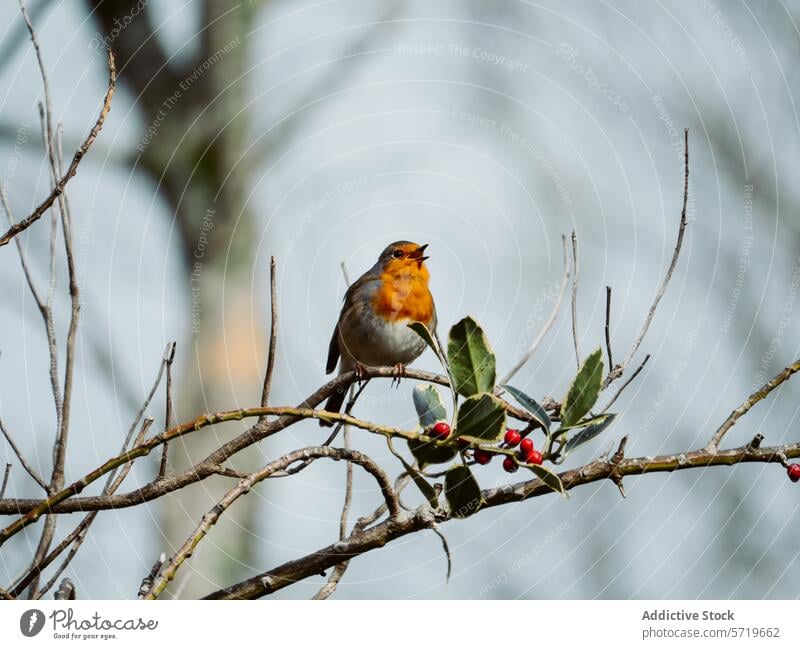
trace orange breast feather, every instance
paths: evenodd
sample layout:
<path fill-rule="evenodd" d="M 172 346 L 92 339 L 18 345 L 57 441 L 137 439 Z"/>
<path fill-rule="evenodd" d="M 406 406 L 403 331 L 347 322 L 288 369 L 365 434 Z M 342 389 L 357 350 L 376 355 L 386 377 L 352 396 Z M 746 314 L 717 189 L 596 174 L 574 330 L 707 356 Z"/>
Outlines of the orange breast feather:
<path fill-rule="evenodd" d="M 423 266 L 413 272 L 394 273 L 386 272 L 381 275 L 381 288 L 375 293 L 373 305 L 376 313 L 393 322 L 406 320 L 417 321 L 427 324 L 431 320 L 433 312 L 433 300 L 428 287 L 429 272 Z"/>

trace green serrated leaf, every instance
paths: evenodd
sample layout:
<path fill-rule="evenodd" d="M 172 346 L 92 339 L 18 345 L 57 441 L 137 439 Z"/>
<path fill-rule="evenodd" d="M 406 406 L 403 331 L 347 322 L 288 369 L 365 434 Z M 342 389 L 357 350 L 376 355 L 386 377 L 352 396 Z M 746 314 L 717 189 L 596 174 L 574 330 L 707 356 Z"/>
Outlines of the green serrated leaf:
<path fill-rule="evenodd" d="M 541 479 L 549 488 L 565 497 L 569 497 L 558 475 L 541 465 L 525 464 L 525 466 L 533 471 L 539 479 Z"/>
<path fill-rule="evenodd" d="M 597 424 L 600 424 L 610 417 L 615 416 L 610 414 L 602 414 L 595 417 L 591 417 L 587 419 L 584 419 L 570 426 L 561 426 L 555 433 L 560 436 L 562 432 L 583 428 Z"/>
<path fill-rule="evenodd" d="M 413 322 L 406 325 L 420 336 L 433 351 L 439 360 L 443 367 L 449 377 L 453 404 L 457 402 L 457 393 L 455 389 L 455 381 L 453 376 L 446 356 L 441 348 L 435 335 L 421 322 Z"/>
<path fill-rule="evenodd" d="M 550 432 L 551 421 L 547 413 L 541 405 L 522 391 L 510 385 L 506 384 L 501 387 L 512 395 L 515 400 L 529 413 L 533 416 L 534 419 L 542 425 L 548 436 Z"/>
<path fill-rule="evenodd" d="M 563 450 L 562 455 L 565 456 L 579 447 L 591 441 L 599 435 L 612 423 L 616 416 L 615 414 L 610 414 L 603 417 L 601 421 L 591 424 L 569 439 L 566 443 Z"/>
<path fill-rule="evenodd" d="M 494 388 L 496 375 L 496 362 L 495 357 L 490 348 L 489 342 L 480 326 L 470 317 L 466 317 L 452 327 L 450 331 L 448 343 L 448 358 L 456 390 L 459 394 L 468 397 L 485 392 L 492 392 Z"/>
<path fill-rule="evenodd" d="M 590 410 L 597 400 L 600 390 L 603 372 L 602 354 L 599 347 L 586 358 L 571 386 L 563 402 L 561 410 L 561 421 L 563 427 L 569 427 L 580 421 Z"/>
<path fill-rule="evenodd" d="M 506 413 L 501 401 L 493 395 L 486 393 L 469 397 L 459 406 L 456 422 L 456 433 L 459 437 L 471 442 L 490 442 L 499 440 L 504 431 L 506 419 Z"/>
<path fill-rule="evenodd" d="M 453 446 L 437 446 L 434 441 L 427 441 L 419 440 L 409 440 L 408 445 L 409 449 L 421 467 L 432 464 L 440 464 L 445 463 L 453 459 L 458 453 L 458 449 Z"/>
<path fill-rule="evenodd" d="M 432 426 L 439 421 L 447 420 L 447 413 L 437 389 L 433 385 L 427 384 L 422 384 L 415 387 L 412 393 L 413 402 L 418 415 L 421 427 L 426 429 Z"/>
<path fill-rule="evenodd" d="M 483 503 L 480 487 L 468 467 L 461 465 L 457 465 L 450 469 L 445 476 L 444 490 L 452 518 L 465 518 L 477 512 Z"/>

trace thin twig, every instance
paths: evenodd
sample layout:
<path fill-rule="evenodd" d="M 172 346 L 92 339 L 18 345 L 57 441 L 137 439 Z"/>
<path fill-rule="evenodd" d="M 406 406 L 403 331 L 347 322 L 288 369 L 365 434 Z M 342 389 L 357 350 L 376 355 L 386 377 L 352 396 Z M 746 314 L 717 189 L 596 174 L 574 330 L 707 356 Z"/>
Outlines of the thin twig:
<path fill-rule="evenodd" d="M 277 342 L 278 313 L 277 300 L 276 277 L 276 261 L 274 255 L 270 259 L 270 292 L 271 318 L 267 365 L 263 385 L 261 401 L 261 406 L 265 407 L 268 405 L 274 367 Z"/>
<path fill-rule="evenodd" d="M 327 447 L 309 447 L 289 453 L 253 473 L 228 492 L 216 505 L 204 515 L 200 523 L 178 551 L 170 559 L 155 580 L 152 587 L 143 599 L 156 599 L 174 577 L 177 571 L 187 558 L 191 556 L 196 547 L 223 514 L 232 504 L 275 471 L 284 470 L 293 463 L 316 457 L 324 457 L 340 460 L 344 459 L 352 461 L 362 467 L 375 478 L 378 483 L 392 518 L 397 520 L 402 513 L 388 477 L 372 459 L 359 451 Z"/>
<path fill-rule="evenodd" d="M 166 394 L 165 419 L 164 430 L 169 429 L 174 425 L 173 420 L 172 373 L 172 365 L 174 360 L 176 348 L 176 342 L 173 341 L 167 349 L 167 352 L 164 357 L 166 374 Z M 162 448 L 162 453 L 157 478 L 160 479 L 164 477 L 166 473 L 168 462 L 168 445 L 166 442 Z"/>
<path fill-rule="evenodd" d="M 1 418 L 0 419 L 0 430 L 14 453 L 19 460 L 24 469 L 30 476 L 43 490 L 48 491 L 48 486 L 44 480 L 39 474 L 27 461 L 22 454 L 19 448 L 6 428 Z"/>
<path fill-rule="evenodd" d="M 41 591 L 42 596 L 52 587 L 59 576 L 72 560 L 83 542 L 99 511 L 93 511 L 88 514 L 75 528 L 72 532 L 59 543 L 47 556 L 36 563 L 19 579 L 15 581 L 12 591 L 16 596 L 20 595 L 24 589 L 68 547 L 75 542 L 66 559 L 50 581 Z M 131 470 L 133 463 L 129 461 L 115 478 L 112 472 L 108 478 L 102 492 L 103 495 L 110 495 L 116 492 Z M 153 418 L 145 418 L 133 445 L 140 444 L 144 439 L 153 422 Z M 121 449 L 124 451 L 127 444 Z"/>
<path fill-rule="evenodd" d="M 98 117 L 88 136 L 75 154 L 66 173 L 62 176 L 49 196 L 26 218 L 10 227 L 0 238 L 0 247 L 6 245 L 16 236 L 25 230 L 38 220 L 50 207 L 56 199 L 63 191 L 70 179 L 74 176 L 81 161 L 95 140 L 102 127 L 110 107 L 116 81 L 116 71 L 112 51 L 108 50 L 109 83 L 102 108 Z"/>
<path fill-rule="evenodd" d="M 14 238 L 18 252 L 20 262 L 26 282 L 33 297 L 35 304 L 42 315 L 44 315 L 46 306 L 36 287 L 29 267 L 26 253 L 20 238 Z M 0 184 L 0 199 L 8 220 L 10 226 L 14 225 L 15 221 L 2 184 Z"/>
<path fill-rule="evenodd" d="M 613 381 L 620 377 L 631 360 L 638 350 L 652 322 L 656 309 L 668 286 L 677 263 L 680 253 L 687 223 L 686 217 L 688 198 L 689 172 L 688 127 L 684 131 L 684 184 L 683 199 L 678 234 L 676 243 L 671 261 L 641 329 L 624 360 L 617 367 L 611 368 L 603 383 L 603 389 L 607 388 Z"/>
<path fill-rule="evenodd" d="M 579 267 L 578 244 L 576 233 L 574 229 L 571 236 L 573 257 L 573 277 L 571 305 L 572 319 L 572 330 L 577 367 L 580 369 L 581 363 L 581 358 L 579 349 L 577 317 L 577 296 L 579 277 Z"/>
<path fill-rule="evenodd" d="M 551 328 L 555 321 L 569 280 L 568 245 L 566 237 L 562 235 L 563 261 L 564 272 L 558 295 L 552 311 L 548 319 L 543 327 L 532 343 L 528 350 L 511 370 L 500 380 L 500 384 L 508 383 L 535 353 L 545 336 Z"/>
<path fill-rule="evenodd" d="M 345 497 L 340 518 L 339 535 L 340 541 L 344 541 L 347 537 L 347 525 L 352 502 L 353 476 L 353 463 L 348 460 L 346 466 L 345 493 Z M 312 598 L 315 600 L 327 599 L 334 593 L 339 583 L 343 577 L 349 565 L 349 562 L 343 562 L 336 566 L 327 581 Z M 351 448 L 350 430 L 349 426 L 344 425 L 343 430 L 343 438 L 344 448 L 348 450 Z M 351 392 L 350 399 L 353 403 L 353 388 L 351 385 Z"/>
<path fill-rule="evenodd" d="M 738 407 L 734 410 L 713 435 L 706 448 L 710 452 L 716 451 L 725 434 L 735 425 L 737 421 L 751 409 L 755 405 L 766 397 L 775 389 L 800 370 L 800 359 L 797 359 L 792 365 L 788 366 L 762 387 L 753 393 Z"/>
<path fill-rule="evenodd" d="M 0 486 L 0 500 L 4 497 L 8 483 L 11 469 L 13 464 L 6 463 L 4 472 L 3 477 L 2 483 Z"/>
<path fill-rule="evenodd" d="M 648 354 L 632 375 L 623 383 L 611 399 L 602 410 L 602 413 L 607 412 L 613 404 L 619 397 L 622 393 L 636 378 L 650 359 L 650 354 Z"/>
<path fill-rule="evenodd" d="M 610 322 L 611 296 L 612 290 L 610 286 L 606 286 L 606 301 L 605 324 L 605 337 L 607 356 L 609 372 L 614 367 L 613 363 L 610 336 Z"/>
<path fill-rule="evenodd" d="M 446 579 L 446 583 L 448 583 L 452 572 L 452 559 L 450 550 L 449 545 L 446 538 L 436 525 L 433 525 L 431 529 L 439 538 L 442 544 L 443 550 L 445 554 L 447 562 Z"/>

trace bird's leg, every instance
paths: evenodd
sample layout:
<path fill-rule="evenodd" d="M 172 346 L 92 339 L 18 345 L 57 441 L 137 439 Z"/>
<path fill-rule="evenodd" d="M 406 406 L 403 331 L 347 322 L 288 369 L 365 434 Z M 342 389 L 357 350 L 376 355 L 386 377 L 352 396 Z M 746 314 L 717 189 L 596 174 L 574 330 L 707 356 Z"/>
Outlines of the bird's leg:
<path fill-rule="evenodd" d="M 393 366 L 394 370 L 393 376 L 392 385 L 399 388 L 401 378 L 404 378 L 406 375 L 406 366 L 402 363 L 397 363 Z"/>

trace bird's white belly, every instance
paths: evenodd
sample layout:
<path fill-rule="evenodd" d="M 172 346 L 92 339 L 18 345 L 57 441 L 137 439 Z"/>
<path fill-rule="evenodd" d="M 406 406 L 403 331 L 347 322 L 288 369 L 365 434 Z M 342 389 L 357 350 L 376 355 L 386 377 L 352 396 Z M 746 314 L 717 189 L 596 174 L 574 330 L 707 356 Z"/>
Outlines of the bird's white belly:
<path fill-rule="evenodd" d="M 368 325 L 355 326 L 347 335 L 342 335 L 341 339 L 343 355 L 348 356 L 366 366 L 376 366 L 393 365 L 398 363 L 407 364 L 416 359 L 425 350 L 425 342 L 407 325 L 412 321 L 406 320 L 390 322 L 380 318 L 371 318 Z"/>

